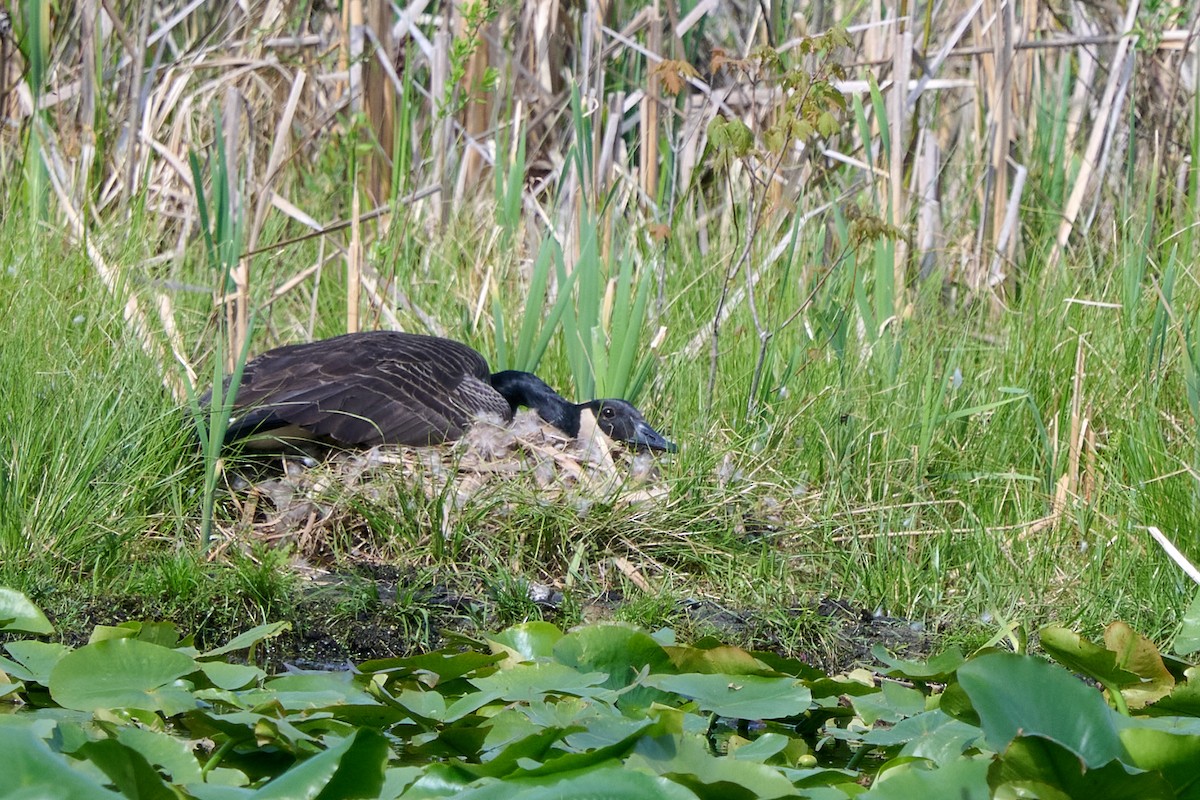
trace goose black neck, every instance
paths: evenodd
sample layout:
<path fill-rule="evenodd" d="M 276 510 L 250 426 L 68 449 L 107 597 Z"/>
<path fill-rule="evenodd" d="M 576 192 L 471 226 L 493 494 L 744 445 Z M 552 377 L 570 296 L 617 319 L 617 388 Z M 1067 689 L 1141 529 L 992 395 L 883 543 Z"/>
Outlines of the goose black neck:
<path fill-rule="evenodd" d="M 527 372 L 508 370 L 492 374 L 490 383 L 509 403 L 514 412 L 521 406 L 532 408 L 546 421 L 570 436 L 577 436 L 580 428 L 580 407 L 565 399 L 537 376 Z"/>

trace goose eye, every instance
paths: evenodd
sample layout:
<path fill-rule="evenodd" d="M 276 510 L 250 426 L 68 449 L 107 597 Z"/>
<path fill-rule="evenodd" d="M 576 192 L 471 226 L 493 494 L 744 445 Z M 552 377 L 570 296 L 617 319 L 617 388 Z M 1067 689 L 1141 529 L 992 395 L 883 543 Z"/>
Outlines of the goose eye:
<path fill-rule="evenodd" d="M 611 407 L 605 407 L 602 411 L 603 416 L 611 418 L 615 415 L 615 410 Z"/>

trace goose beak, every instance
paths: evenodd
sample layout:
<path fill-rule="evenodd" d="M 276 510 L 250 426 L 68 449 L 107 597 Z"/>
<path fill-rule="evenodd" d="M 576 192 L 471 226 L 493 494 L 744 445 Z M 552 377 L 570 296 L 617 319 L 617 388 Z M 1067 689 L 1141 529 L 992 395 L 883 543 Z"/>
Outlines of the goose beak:
<path fill-rule="evenodd" d="M 678 450 L 677 446 L 652 428 L 649 424 L 643 420 L 636 423 L 632 440 L 632 444 L 652 450 L 674 453 Z"/>

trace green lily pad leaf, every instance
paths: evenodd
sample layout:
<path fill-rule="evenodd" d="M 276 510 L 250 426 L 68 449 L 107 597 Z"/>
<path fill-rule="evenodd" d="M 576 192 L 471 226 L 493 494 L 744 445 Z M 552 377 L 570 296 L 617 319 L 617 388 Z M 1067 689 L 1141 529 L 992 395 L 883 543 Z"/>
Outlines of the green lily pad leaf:
<path fill-rule="evenodd" d="M 55 629 L 42 612 L 24 593 L 8 588 L 0 587 L 0 631 L 46 635 L 54 633 Z"/>
<path fill-rule="evenodd" d="M 563 636 L 562 631 L 551 623 L 540 621 L 535 621 L 513 626 L 494 636 L 487 638 L 494 652 L 502 652 L 515 662 L 530 661 L 540 658 L 551 658 L 554 646 Z"/>
<path fill-rule="evenodd" d="M 644 631 L 623 623 L 601 623 L 580 628 L 563 637 L 554 647 L 554 655 L 563 663 L 582 671 L 599 671 L 609 675 L 604 686 L 615 689 L 626 686 L 640 672 L 648 666 L 651 672 L 670 670 L 670 659 L 663 647 Z"/>
<path fill-rule="evenodd" d="M 1099 767 L 1123 756 L 1125 751 L 1117 734 L 1113 713 L 1098 691 L 1081 682 L 1065 670 L 1038 658 L 1005 653 L 992 653 L 974 659 L 958 669 L 958 680 L 980 718 L 985 737 L 990 747 L 997 752 L 1003 752 L 1017 735 L 1040 735 L 1050 739 L 1074 752 L 1090 767 Z"/>
<path fill-rule="evenodd" d="M 796 793 L 794 785 L 779 770 L 754 762 L 712 755 L 703 737 L 690 735 L 677 736 L 668 735 L 641 738 L 633 754 L 626 760 L 626 769 L 648 771 L 669 778 L 687 787 L 701 797 L 756 798 L 794 797 Z"/>
<path fill-rule="evenodd" d="M 1179 655 L 1188 655 L 1200 650 L 1200 587 L 1198 587 L 1188 607 L 1184 613 L 1181 628 L 1173 644 L 1173 652 Z"/>
<path fill-rule="evenodd" d="M 93 629 L 89 637 L 88 643 L 92 643 L 115 639 L 129 639 L 136 638 L 136 629 L 127 624 L 114 626 L 102 625 L 96 625 Z"/>
<path fill-rule="evenodd" d="M 365 674 L 378 673 L 390 673 L 398 676 L 417 675 L 422 682 L 430 688 L 489 667 L 504 658 L 501 654 L 490 654 L 473 651 L 459 652 L 437 651 L 431 653 L 401 658 L 371 660 L 357 666 L 359 671 Z"/>
<path fill-rule="evenodd" d="M 135 726 L 124 726 L 117 733 L 117 741 L 138 753 L 150 764 L 166 773 L 174 783 L 190 783 L 202 781 L 201 767 L 190 746 L 186 740 L 157 731 Z"/>
<path fill-rule="evenodd" d="M 367 729 L 359 729 L 352 735 L 321 753 L 298 764 L 270 782 L 253 796 L 257 800 L 293 800 L 297 798 L 320 798 L 324 800 L 337 800 L 378 796 L 384 780 L 384 774 L 389 752 L 387 741 L 379 734 Z"/>
<path fill-rule="evenodd" d="M 647 708 L 655 701 L 664 702 L 668 699 L 652 688 L 642 685 L 629 689 L 636 676 L 644 672 L 673 672 L 670 659 L 662 645 L 642 630 L 624 623 L 600 623 L 576 629 L 562 638 L 554 647 L 554 655 L 559 661 L 582 672 L 597 671 L 608 675 L 603 687 L 624 691 L 617 703 L 622 709 Z"/>
<path fill-rule="evenodd" d="M 291 624 L 287 622 L 277 622 L 260 625 L 242 633 L 224 645 L 202 653 L 198 658 L 207 659 L 228 653 L 252 647 L 265 639 L 272 638 L 291 628 Z"/>
<path fill-rule="evenodd" d="M 596 688 L 603 685 L 608 676 L 600 672 L 585 673 L 556 662 L 543 663 L 523 663 L 482 678 L 469 679 L 470 683 L 486 695 L 510 702 L 531 702 L 542 699 L 549 695 L 562 694 L 585 696 L 596 693 Z"/>
<path fill-rule="evenodd" d="M 730 750 L 731 757 L 741 760 L 763 763 L 787 749 L 794 742 L 800 741 L 777 733 L 768 732 L 763 734 L 753 741 Z"/>
<path fill-rule="evenodd" d="M 139 640 L 174 649 L 180 647 L 181 641 L 178 629 L 172 622 L 141 622 L 137 636 Z"/>
<path fill-rule="evenodd" d="M 4 768 L 0 770 L 0 796 L 16 798 L 54 798 L 58 800 L 94 800 L 109 798 L 116 800 L 123 796 L 107 789 L 98 782 L 75 769 L 67 759 L 55 753 L 27 727 L 0 726 L 0 753 L 3 753 Z"/>
<path fill-rule="evenodd" d="M 940 767 L 948 766 L 961 758 L 967 750 L 981 745 L 982 736 L 979 729 L 956 720 L 949 720 L 946 724 L 934 729 L 928 736 L 912 740 L 901 749 L 900 754 L 927 759 Z"/>
<path fill-rule="evenodd" d="M 1052 658 L 1071 670 L 1088 676 L 1108 686 L 1122 686 L 1140 682 L 1137 675 L 1121 667 L 1117 661 L 1117 654 L 1112 650 L 1089 641 L 1074 632 L 1059 626 L 1047 626 L 1040 631 L 1040 638 L 1042 646 Z"/>
<path fill-rule="evenodd" d="M 480 727 L 486 732 L 485 738 L 480 750 L 484 752 L 496 752 L 511 743 L 532 735 L 547 726 L 543 723 L 533 721 L 524 712 L 528 709 L 510 706 L 489 717 Z"/>
<path fill-rule="evenodd" d="M 798 715 L 807 710 L 812 700 L 811 693 L 801 680 L 790 678 L 773 678 L 745 675 L 708 675 L 691 673 L 679 675 L 651 675 L 643 678 L 643 683 L 658 689 L 694 699 L 701 709 L 723 716 L 749 720 L 785 718 Z"/>
<path fill-rule="evenodd" d="M 886 764 L 869 791 L 860 796 L 863 800 L 913 800 L 917 798 L 953 798 L 957 800 L 987 800 L 992 796 L 987 781 L 988 761 L 981 759 L 960 759 L 942 767 L 933 767 L 930 763 L 920 759 L 910 760 L 906 759 L 889 768 Z"/>
<path fill-rule="evenodd" d="M 1007 786 L 1018 792 L 1022 787 L 1044 786 L 1062 793 L 1066 798 L 1087 798 L 1091 800 L 1169 800 L 1177 796 L 1162 776 L 1147 772 L 1131 773 L 1119 762 L 1114 760 L 1100 767 L 1087 768 L 1076 753 L 1048 738 L 1041 736 L 1018 736 L 989 770 L 989 782 L 999 794 Z"/>
<path fill-rule="evenodd" d="M 516 773 L 520 774 L 539 769 L 558 743 L 568 734 L 581 729 L 573 728 L 546 727 L 541 729 L 530 735 L 514 741 L 503 747 L 488 760 L 480 764 L 459 764 L 460 769 L 480 777 L 489 777 L 502 778 Z"/>
<path fill-rule="evenodd" d="M 6 644 L 5 649 L 12 657 L 16 663 L 10 662 L 6 659 L 0 659 L 0 667 L 11 676 L 27 682 L 33 682 L 44 686 L 48 684 L 51 670 L 58 662 L 72 650 L 62 644 L 23 640 Z"/>
<path fill-rule="evenodd" d="M 221 689 L 231 690 L 243 688 L 265 679 L 266 673 L 260 668 L 248 665 L 232 664 L 224 662 L 199 662 L 200 669 L 213 685 Z"/>
<path fill-rule="evenodd" d="M 663 732 L 673 732 L 674 717 L 659 714 L 657 718 L 643 718 L 633 719 L 622 714 L 610 706 L 595 704 L 586 708 L 557 724 L 583 726 L 584 730 L 566 737 L 567 744 L 574 749 L 580 751 L 596 750 L 625 740 L 632 735 L 644 732 L 653 724 L 663 724 Z M 539 721 L 537 716 L 530 714 L 530 720 Z M 550 724 L 542 720 L 539 724 Z M 561 700 L 556 706 L 563 706 Z"/>
<path fill-rule="evenodd" d="M 815 698 L 831 698 L 836 699 L 843 696 L 858 697 L 875 693 L 880 691 L 880 687 L 862 682 L 846 676 L 805 680 Z"/>
<path fill-rule="evenodd" d="M 671 628 L 667 627 L 663 627 L 650 633 L 651 638 L 656 642 L 664 647 L 675 645 L 677 643 L 675 631 Z"/>
<path fill-rule="evenodd" d="M 545 762 L 541 766 L 524 767 L 513 772 L 510 778 L 569 773 L 590 767 L 594 767 L 626 757 L 645 737 L 667 735 L 672 727 L 669 721 L 660 719 L 656 721 L 641 720 L 637 728 L 628 728 L 628 735 L 622 739 L 607 745 L 583 751 L 560 754 L 556 752 L 549 753 L 539 759 Z M 564 729 L 562 741 L 556 744 L 556 750 L 561 749 L 561 745 L 570 741 L 572 736 L 587 732 L 581 725 L 574 728 Z"/>
<path fill-rule="evenodd" d="M 556 800 L 563 797 L 574 798 L 588 798 L 592 800 L 698 800 L 697 795 L 675 782 L 664 778 L 637 772 L 631 772 L 619 767 L 597 770 L 591 770 L 549 786 L 532 789 L 515 796 L 518 800 Z"/>
<path fill-rule="evenodd" d="M 865 695 L 851 698 L 852 705 L 860 717 L 868 724 L 872 724 L 880 720 L 894 724 L 907 717 L 911 717 L 923 713 L 926 709 L 926 697 L 920 692 L 893 682 L 883 682 L 880 691 Z"/>
<path fill-rule="evenodd" d="M 938 708 L 904 720 L 889 729 L 874 729 L 863 736 L 864 743 L 888 747 L 903 744 L 900 755 L 922 758 L 942 767 L 961 756 L 967 748 L 972 746 L 983 736 L 979 728 L 951 718 Z"/>
<path fill-rule="evenodd" d="M 354 676 L 349 672 L 307 672 L 279 676 L 268 681 L 261 690 L 250 690 L 243 696 L 256 702 L 274 702 L 289 710 L 298 710 L 329 707 L 344 704 L 375 705 L 377 700 L 355 685 Z"/>
<path fill-rule="evenodd" d="M 111 639 L 132 638 L 172 649 L 176 648 L 179 643 L 178 629 L 172 623 L 158 622 L 128 621 L 115 626 L 99 625 L 95 626 L 89 638 L 88 644 Z"/>
<path fill-rule="evenodd" d="M 385 770 L 384 782 L 378 797 L 385 799 L 397 798 L 425 772 L 425 768 L 412 766 L 404 766 L 402 767 L 390 767 Z"/>
<path fill-rule="evenodd" d="M 177 796 L 165 783 L 159 774 L 141 754 L 113 739 L 91 741 L 79 748 L 76 752 L 104 772 L 115 787 L 126 797 L 144 798 L 148 800 L 176 800 Z"/>
<path fill-rule="evenodd" d="M 1152 715 L 1177 715 L 1195 717 L 1200 717 L 1200 675 L 1195 675 L 1194 669 L 1189 671 L 1190 677 L 1187 682 L 1176 685 L 1172 692 L 1165 697 L 1154 703 L 1146 706 L 1143 711 Z"/>
<path fill-rule="evenodd" d="M 675 782 L 642 772 L 631 771 L 615 765 L 598 769 L 592 769 L 570 774 L 495 783 L 454 794 L 455 800 L 561 800 L 565 798 L 585 798 L 589 800 L 697 800 L 697 795 Z"/>
<path fill-rule="evenodd" d="M 309 745 L 315 741 L 320 731 L 310 734 L 299 728 L 287 719 L 251 712 L 237 712 L 215 715 L 200 710 L 187 714 L 188 727 L 194 734 L 211 736 L 215 733 L 219 733 L 230 739 L 237 741 L 253 740 L 262 748 L 268 743 L 274 743 L 286 750 L 294 750 L 301 746 L 311 753 Z M 302 718 L 296 717 L 297 723 Z"/>
<path fill-rule="evenodd" d="M 434 762 L 424 769 L 422 774 L 411 784 L 401 797 L 405 800 L 425 800 L 425 798 L 461 798 L 474 780 L 473 776 L 458 769 L 456 765 Z M 492 785 L 503 787 L 510 786 L 506 783 L 493 783 L 489 780 Z"/>
<path fill-rule="evenodd" d="M 442 694 L 432 691 L 422 691 L 406 689 L 391 698 L 399 707 L 421 720 L 441 722 L 445 720 L 447 708 L 446 699 Z"/>
<path fill-rule="evenodd" d="M 952 647 L 940 654 L 925 661 L 908 660 L 893 657 L 880 645 L 874 645 L 871 650 L 872 656 L 888 666 L 885 675 L 926 682 L 947 682 L 966 660 L 958 647 Z"/>
<path fill-rule="evenodd" d="M 970 698 L 957 681 L 947 685 L 941 694 L 937 696 L 938 708 L 949 716 L 971 726 L 978 727 L 980 723 L 979 717 L 971 703 Z"/>
<path fill-rule="evenodd" d="M 178 679 L 196 670 L 197 664 L 193 659 L 176 651 L 133 639 L 115 639 L 90 644 L 64 656 L 50 672 L 49 687 L 53 699 L 63 707 L 83 711 L 117 708 L 138 708 L 173 715 L 196 707 L 196 701 L 188 691 L 171 684 Z"/>
<path fill-rule="evenodd" d="M 188 794 L 198 800 L 245 800 L 254 796 L 253 790 L 242 788 L 246 781 L 224 780 L 225 775 L 233 771 L 218 767 L 206 775 L 206 782 L 201 784 L 191 784 L 186 787 Z"/>
<path fill-rule="evenodd" d="M 1128 752 L 1130 763 L 1140 769 L 1161 774 L 1170 785 L 1174 796 L 1188 800 L 1200 800 L 1200 772 L 1195 768 L 1200 762 L 1200 734 L 1183 735 L 1132 724 L 1120 731 L 1120 737 Z"/>

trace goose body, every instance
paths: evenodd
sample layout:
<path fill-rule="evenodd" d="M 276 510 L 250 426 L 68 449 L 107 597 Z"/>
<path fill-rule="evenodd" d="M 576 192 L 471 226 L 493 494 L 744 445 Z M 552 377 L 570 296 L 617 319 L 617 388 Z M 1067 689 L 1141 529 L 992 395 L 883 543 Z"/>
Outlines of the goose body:
<path fill-rule="evenodd" d="M 384 443 L 425 446 L 458 439 L 480 416 L 510 421 L 519 406 L 534 408 L 544 420 L 573 437 L 578 434 L 582 412 L 594 412 L 598 425 L 610 438 L 640 447 L 658 450 L 675 450 L 674 446 L 652 428 L 633 405 L 614 398 L 577 404 L 569 402 L 532 373 L 509 371 L 492 373 L 484 356 L 465 344 L 447 338 L 391 331 L 374 331 L 344 335 L 309 343 L 289 345 L 270 350 L 245 364 L 226 436 L 226 443 L 267 433 L 282 438 L 318 439 L 344 447 L 368 447 Z M 201 399 L 206 406 L 212 397 L 210 392 Z"/>

